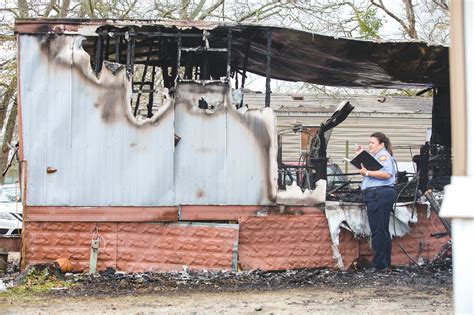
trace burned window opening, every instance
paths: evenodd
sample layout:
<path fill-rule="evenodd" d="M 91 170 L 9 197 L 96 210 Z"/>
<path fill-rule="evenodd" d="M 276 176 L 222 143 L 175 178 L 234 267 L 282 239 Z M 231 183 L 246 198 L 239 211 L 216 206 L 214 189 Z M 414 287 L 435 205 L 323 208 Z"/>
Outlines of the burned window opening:
<path fill-rule="evenodd" d="M 194 30 L 178 30 L 174 28 L 141 27 L 136 29 L 132 27 L 118 28 L 110 26 L 104 26 L 96 29 L 97 37 L 87 37 L 83 47 L 90 55 L 91 67 L 98 76 L 104 62 L 111 62 L 123 64 L 132 83 L 132 95 L 131 106 L 133 115 L 150 118 L 159 107 L 156 95 L 161 88 L 169 89 L 171 94 L 177 82 L 198 81 L 207 81 L 229 82 L 232 75 L 237 76 L 236 66 L 238 62 L 231 63 L 232 35 L 232 29 L 227 29 L 221 34 L 213 35 L 208 31 L 204 31 L 200 34 L 196 34 Z M 246 79 L 242 79 L 243 86 Z"/>

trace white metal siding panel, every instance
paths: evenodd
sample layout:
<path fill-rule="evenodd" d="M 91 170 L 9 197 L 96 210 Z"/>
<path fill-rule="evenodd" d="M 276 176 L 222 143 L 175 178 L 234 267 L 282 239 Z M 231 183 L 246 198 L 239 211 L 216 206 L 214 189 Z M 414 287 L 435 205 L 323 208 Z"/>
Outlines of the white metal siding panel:
<path fill-rule="evenodd" d="M 46 97 L 42 99 L 43 102 L 41 107 L 46 113 L 46 121 L 48 125 L 46 132 L 45 147 L 47 148 L 46 153 L 46 163 L 42 170 L 45 172 L 47 167 L 57 168 L 57 172 L 46 175 L 46 203 L 65 205 L 70 203 L 70 160 L 63 157 L 70 157 L 71 151 L 71 92 L 72 80 L 71 67 L 52 63 L 49 67 L 46 80 L 47 84 Z M 49 100 L 46 105 L 43 100 Z M 71 58 L 67 62 L 72 63 Z"/>
<path fill-rule="evenodd" d="M 186 86 L 179 86 L 176 93 L 178 97 L 175 108 L 175 132 L 181 139 L 176 147 L 175 164 L 176 204 L 225 204 L 226 200 L 225 188 L 226 180 L 226 167 L 225 163 L 226 145 L 226 114 L 222 106 L 216 114 L 205 114 L 206 110 L 197 108 L 198 101 L 202 96 L 209 104 L 225 102 L 223 93 L 214 93 L 202 94 L 187 92 Z"/>
<path fill-rule="evenodd" d="M 227 151 L 226 155 L 227 173 L 227 204 L 246 204 L 250 205 L 261 204 L 271 204 L 274 202 L 276 193 L 277 167 L 276 162 L 276 132 L 272 130 L 272 126 L 276 126 L 276 119 L 273 112 L 270 108 L 266 108 L 258 110 L 251 110 L 241 113 L 229 108 L 227 115 Z"/>
<path fill-rule="evenodd" d="M 78 47 L 81 37 L 64 36 L 66 44 L 54 58 L 42 52 L 37 37 L 22 35 L 20 39 L 20 76 L 22 107 L 23 143 L 25 158 L 28 162 L 28 178 L 27 205 L 116 206 L 120 205 L 149 206 L 172 205 L 174 197 L 173 190 L 173 171 L 174 133 L 172 108 L 153 125 L 146 123 L 139 125 L 127 117 L 129 94 L 129 84 L 123 71 L 114 76 L 104 66 L 99 79 L 95 79 L 84 51 Z M 105 102 L 110 102 L 110 117 L 106 118 Z M 55 173 L 45 174 L 48 166 L 58 169 Z"/>
<path fill-rule="evenodd" d="M 47 62 L 45 62 L 45 58 L 39 51 L 36 38 L 29 36 L 20 36 L 19 44 L 20 50 L 20 74 L 22 109 L 23 143 L 25 159 L 28 160 L 27 179 L 28 183 L 27 190 L 28 202 L 33 202 L 36 200 L 46 201 L 46 155 L 47 149 L 45 145 L 48 133 L 45 127 L 48 117 L 47 113 L 48 87 L 48 75 L 49 71 Z M 29 159 L 34 156 L 34 160 Z"/>
<path fill-rule="evenodd" d="M 237 111 L 229 105 L 230 96 L 228 87 L 224 85 L 213 85 L 201 86 L 197 84 L 180 83 L 176 91 L 177 99 L 175 109 L 175 132 L 181 139 L 176 147 L 175 156 L 175 174 L 176 204 L 190 204 L 194 205 L 217 204 L 244 205 L 269 204 L 275 200 L 276 188 L 276 151 L 274 126 L 276 123 L 273 111 L 269 109 L 248 111 L 244 114 Z M 198 109 L 198 102 L 202 98 L 210 105 L 216 106 L 211 110 Z M 275 162 L 274 172 L 271 169 L 270 156 Z"/>

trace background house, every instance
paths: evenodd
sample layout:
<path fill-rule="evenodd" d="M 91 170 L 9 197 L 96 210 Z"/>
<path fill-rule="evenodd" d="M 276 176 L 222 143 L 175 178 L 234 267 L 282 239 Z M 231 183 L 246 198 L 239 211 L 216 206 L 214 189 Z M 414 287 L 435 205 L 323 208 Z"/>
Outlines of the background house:
<path fill-rule="evenodd" d="M 346 142 L 348 142 L 348 155 L 352 156 L 355 144 L 362 144 L 367 148 L 368 136 L 377 130 L 387 134 L 395 147 L 394 154 L 398 162 L 411 162 L 413 155 L 419 154 L 420 146 L 429 140 L 431 134 L 432 104 L 432 97 L 388 96 L 370 96 L 354 95 L 337 99 L 329 96 L 304 94 L 272 94 L 271 105 L 277 116 L 277 124 L 279 132 L 289 131 L 283 135 L 282 143 L 284 161 L 298 161 L 299 156 L 307 150 L 308 138 L 308 133 L 295 133 L 290 131 L 294 125 L 299 124 L 312 126 L 306 130 L 311 133 L 315 132 L 320 124 L 331 116 L 341 101 L 350 101 L 355 108 L 345 121 L 334 129 L 328 147 L 328 156 L 333 162 L 343 166 L 343 159 L 346 155 Z M 261 93 L 247 92 L 244 97 L 244 103 L 251 108 L 260 108 L 264 102 L 265 95 Z"/>

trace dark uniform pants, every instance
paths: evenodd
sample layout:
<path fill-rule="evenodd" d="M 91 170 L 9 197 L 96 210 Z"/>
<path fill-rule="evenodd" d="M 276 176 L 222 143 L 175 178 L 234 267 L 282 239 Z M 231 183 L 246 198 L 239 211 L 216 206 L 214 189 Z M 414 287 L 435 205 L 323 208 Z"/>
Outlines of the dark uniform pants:
<path fill-rule="evenodd" d="M 364 190 L 363 194 L 365 202 L 367 206 L 367 211 L 372 240 L 373 262 L 373 267 L 377 269 L 389 268 L 391 264 L 391 238 L 389 230 L 389 226 L 390 214 L 394 204 L 396 195 L 395 189 L 390 186 L 382 186 Z"/>

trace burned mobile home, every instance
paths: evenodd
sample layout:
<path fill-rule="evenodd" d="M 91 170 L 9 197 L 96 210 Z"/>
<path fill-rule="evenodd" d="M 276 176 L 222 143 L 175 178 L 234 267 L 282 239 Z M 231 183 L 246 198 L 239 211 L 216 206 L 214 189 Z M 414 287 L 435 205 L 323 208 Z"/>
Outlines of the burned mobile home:
<path fill-rule="evenodd" d="M 311 151 L 304 168 L 308 184 L 289 188 L 278 182 L 286 168 L 279 157 L 275 115 L 271 108 L 270 82 L 272 78 L 348 87 L 401 88 L 409 86 L 434 89 L 432 139 L 421 158 L 429 180 L 434 174 L 428 159 L 437 147 L 450 147 L 448 48 L 412 42 L 398 43 L 379 43 L 334 38 L 285 28 L 253 25 L 169 21 L 57 20 L 32 19 L 16 21 L 18 51 L 21 182 L 24 206 L 23 265 L 38 263 L 65 257 L 71 260 L 74 270 L 81 271 L 96 265 L 98 269 L 110 267 L 126 271 L 175 270 L 187 266 L 194 269 L 259 269 L 268 270 L 313 267 L 347 267 L 371 254 L 366 240 L 353 237 L 367 234 L 362 204 L 342 199 L 326 202 L 326 184 L 327 144 L 331 130 L 351 112 L 352 104 L 344 102 L 334 116 L 323 124 L 311 144 Z M 400 204 L 394 218 L 394 235 L 404 235 L 407 250 L 413 257 L 431 259 L 445 242 L 429 235 L 444 228 L 435 215 L 428 216 L 426 205 L 410 202 Z M 246 109 L 242 93 L 248 71 L 266 77 L 265 101 L 260 108 Z M 407 264 L 408 258 L 394 247 L 394 264 Z"/>

